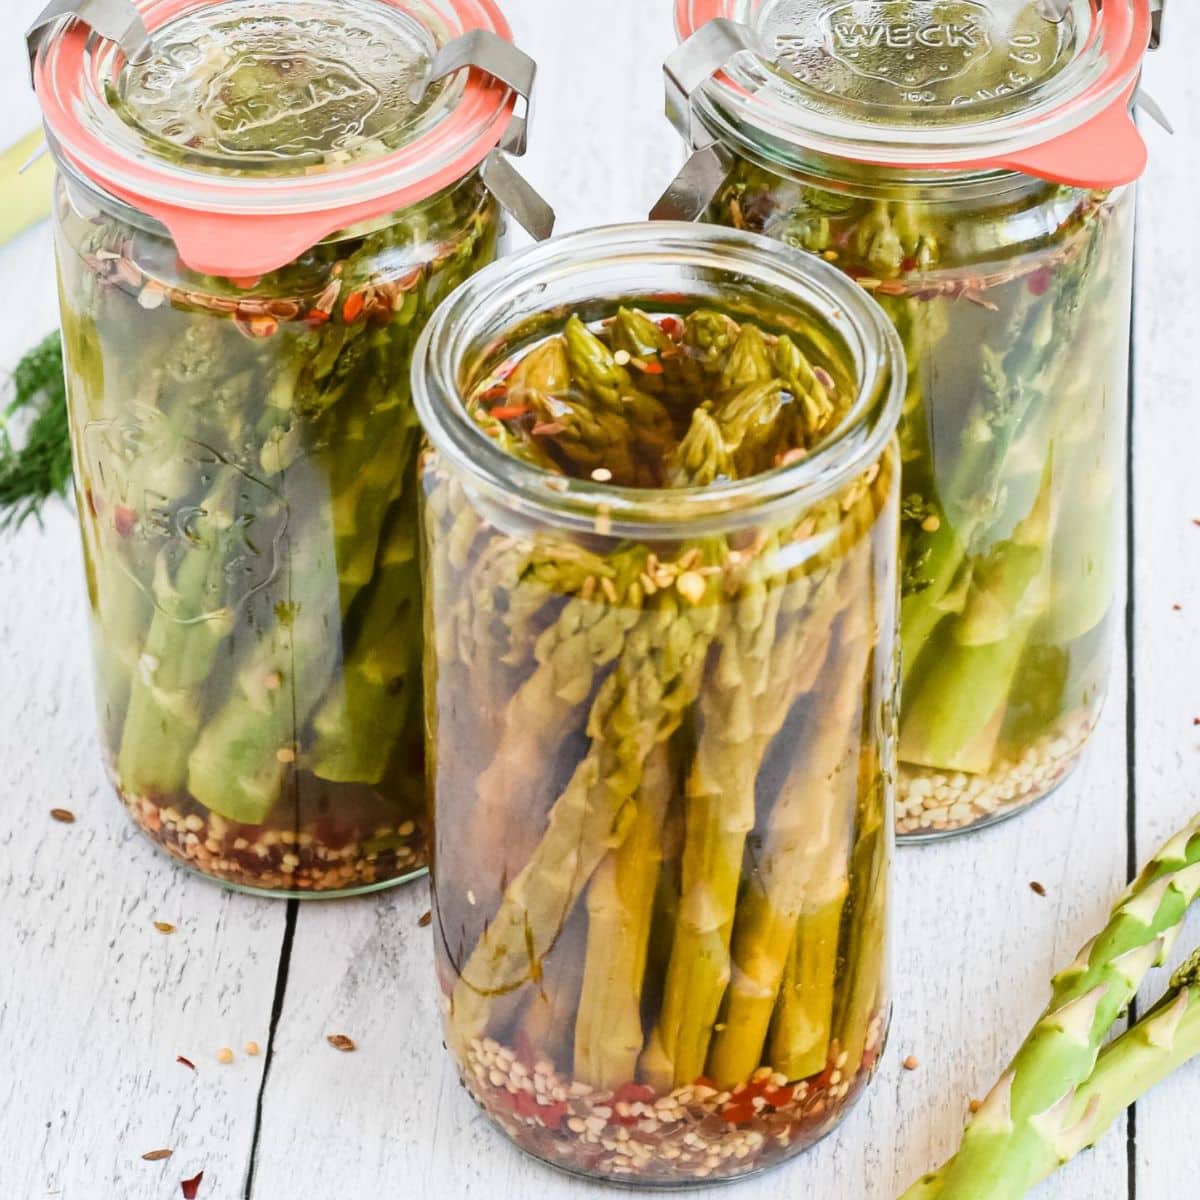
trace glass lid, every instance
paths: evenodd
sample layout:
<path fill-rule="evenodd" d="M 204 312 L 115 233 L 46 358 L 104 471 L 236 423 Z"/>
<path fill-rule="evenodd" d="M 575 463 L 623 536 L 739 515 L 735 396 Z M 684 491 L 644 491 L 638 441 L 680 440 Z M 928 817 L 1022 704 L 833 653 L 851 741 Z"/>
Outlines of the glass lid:
<path fill-rule="evenodd" d="M 1135 83 L 1149 35 L 1149 0 L 1022 0 L 677 0 L 677 25 L 685 40 L 712 18 L 727 18 L 747 27 L 746 41 L 759 51 L 739 53 L 693 97 L 698 115 L 717 130 L 749 137 L 770 153 L 797 144 L 876 162 L 935 166 L 956 165 L 1050 141 L 1125 99 Z"/>
<path fill-rule="evenodd" d="M 413 99 L 446 32 L 383 0 L 293 0 L 282 6 L 272 0 L 230 0 L 222 4 L 184 10 L 157 28 L 133 63 L 116 54 L 105 61 L 103 100 L 112 113 L 95 115 L 129 151 L 200 171 L 266 174 L 307 174 L 396 151 L 444 120 L 462 96 L 463 80 L 433 85 L 419 102 Z"/>
<path fill-rule="evenodd" d="M 204 272 L 245 276 L 272 271 L 334 232 L 412 206 L 471 175 L 508 135 L 517 109 L 517 92 L 491 74 L 457 60 L 442 80 L 423 86 L 443 48 L 481 36 L 511 44 L 511 30 L 491 0 L 183 0 L 119 0 L 111 0 L 142 20 L 149 36 L 128 55 L 117 42 L 93 33 L 83 20 L 62 19 L 35 45 L 34 82 L 51 146 L 62 166 L 167 226 L 186 264 Z"/>

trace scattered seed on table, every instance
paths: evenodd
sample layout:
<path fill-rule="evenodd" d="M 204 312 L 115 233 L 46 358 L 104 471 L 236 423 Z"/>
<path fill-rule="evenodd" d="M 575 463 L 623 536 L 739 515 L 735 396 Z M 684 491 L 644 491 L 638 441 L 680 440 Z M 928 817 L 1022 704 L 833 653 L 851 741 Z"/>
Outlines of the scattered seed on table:
<path fill-rule="evenodd" d="M 201 1170 L 197 1175 L 190 1179 L 181 1181 L 181 1188 L 184 1200 L 196 1200 L 201 1182 L 205 1173 Z"/>
<path fill-rule="evenodd" d="M 915 1071 L 919 1066 L 919 1060 L 914 1055 L 909 1055 L 903 1062 L 902 1066 L 907 1071 Z"/>
<path fill-rule="evenodd" d="M 346 1053 L 354 1052 L 357 1048 L 355 1043 L 349 1036 L 342 1034 L 327 1035 L 327 1040 L 332 1047 L 341 1052 Z"/>
<path fill-rule="evenodd" d="M 196 1070 L 195 1064 L 189 1059 L 181 1055 L 176 1057 L 176 1062 L 194 1071 Z"/>
<path fill-rule="evenodd" d="M 176 926 L 170 923 L 161 921 L 154 921 L 154 928 L 159 932 L 163 934 L 173 934 L 176 930 Z"/>
<path fill-rule="evenodd" d="M 168 1159 L 173 1155 L 172 1149 L 160 1149 L 147 1152 L 141 1156 L 144 1161 L 151 1162 L 156 1162 Z"/>
<path fill-rule="evenodd" d="M 219 1050 L 217 1054 L 217 1061 L 222 1064 L 227 1065 L 234 1062 L 234 1051 L 230 1048 L 226 1047 Z"/>
<path fill-rule="evenodd" d="M 258 1043 L 254 1041 L 250 1041 L 245 1044 L 245 1053 L 251 1057 L 258 1056 L 260 1052 L 260 1048 Z"/>
<path fill-rule="evenodd" d="M 426 910 L 419 919 L 418 924 L 420 928 L 426 928 L 432 923 L 432 914 L 431 910 Z"/>
<path fill-rule="evenodd" d="M 55 808 L 50 811 L 51 818 L 58 822 L 66 824 L 73 824 L 76 820 L 76 816 L 72 811 L 61 808 Z"/>
<path fill-rule="evenodd" d="M 976 1114 L 983 1108 L 983 1101 L 976 1099 L 971 1099 L 969 1103 L 969 1110 L 972 1115 Z"/>
<path fill-rule="evenodd" d="M 1030 889 L 1036 894 L 1041 897 L 1047 897 L 1047 890 L 1044 885 L 1036 881 L 1031 881 L 1029 885 Z"/>

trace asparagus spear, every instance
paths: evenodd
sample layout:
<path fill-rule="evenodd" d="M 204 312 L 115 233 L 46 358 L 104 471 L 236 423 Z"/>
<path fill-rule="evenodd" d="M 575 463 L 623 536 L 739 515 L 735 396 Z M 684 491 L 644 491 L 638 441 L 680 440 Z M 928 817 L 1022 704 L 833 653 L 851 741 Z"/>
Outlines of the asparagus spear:
<path fill-rule="evenodd" d="M 631 803 L 641 786 L 647 760 L 656 744 L 671 736 L 681 712 L 694 699 L 716 620 L 714 588 L 709 584 L 692 600 L 672 589 L 658 592 L 634 630 L 628 636 L 615 668 L 602 687 L 588 722 L 593 746 L 551 811 L 547 831 L 518 876 L 509 884 L 496 915 L 463 968 L 452 1001 L 451 1024 L 456 1037 L 465 1042 L 486 1032 L 495 1000 L 539 978 L 540 965 L 589 882 L 609 851 L 619 847 L 630 831 Z"/>
<path fill-rule="evenodd" d="M 937 1196 L 945 1200 L 987 1200 L 1023 1196 L 1035 1180 L 1028 1172 L 1045 1155 L 1046 1128 L 1057 1108 L 1090 1078 L 1097 1064 L 1100 1046 L 1118 1016 L 1127 1008 L 1149 969 L 1160 964 L 1169 952 L 1188 909 L 1200 893 L 1200 817 L 1196 819 L 1157 853 L 1118 903 L 1104 929 L 1053 982 L 1051 1002 L 985 1104 L 967 1128 L 959 1152 L 938 1171 L 920 1181 L 904 1200 Z"/>
<path fill-rule="evenodd" d="M 235 637 L 245 634 L 250 643 L 237 668 L 231 692 L 206 725 L 189 759 L 188 787 L 192 795 L 207 808 L 235 822 L 262 825 L 277 802 L 297 755 L 297 743 L 305 721 L 327 688 L 337 664 L 341 620 L 330 505 L 317 502 L 307 522 L 289 531 L 284 549 L 287 585 L 271 616 L 262 620 L 267 632 L 252 627 L 236 631 Z M 288 487 L 305 496 L 321 496 L 321 478 L 307 461 L 289 471 Z"/>
<path fill-rule="evenodd" d="M 1053 466 L 1048 461 L 1039 495 L 1030 514 L 1015 528 L 1013 535 L 977 567 L 960 616 L 949 622 L 938 639 L 932 667 L 911 681 L 906 693 L 900 752 L 904 762 L 984 774 L 991 767 L 1015 678 L 1032 631 L 1043 614 L 1048 596 L 1048 555 L 1052 532 Z"/>
<path fill-rule="evenodd" d="M 132 794 L 163 797 L 180 791 L 186 782 L 188 757 L 198 736 L 205 712 L 204 695 L 219 649 L 234 627 L 235 615 L 226 601 L 237 514 L 237 495 L 244 478 L 232 467 L 219 469 L 210 499 L 189 531 L 189 541 L 176 568 L 172 561 L 176 555 L 173 547 L 160 553 L 155 576 L 155 612 L 135 674 L 118 759 L 118 774 L 123 787 Z M 196 619 L 197 609 L 207 609 L 212 615 Z"/>
<path fill-rule="evenodd" d="M 584 978 L 575 1027 L 575 1077 L 600 1089 L 615 1089 L 634 1080 L 644 1043 L 641 1004 L 654 903 L 662 857 L 662 836 L 673 785 L 669 747 L 661 743 L 652 750 L 637 799 L 632 829 L 619 849 L 609 854 L 593 878 L 587 894 L 588 928 Z"/>
<path fill-rule="evenodd" d="M 304 759 L 315 775 L 331 782 L 380 784 L 419 695 L 420 646 L 413 633 L 419 602 L 419 574 L 417 570 L 414 517 L 404 501 L 393 514 L 352 647 L 330 691 L 312 719 L 314 739 Z"/>
<path fill-rule="evenodd" d="M 776 1027 L 770 1062 L 791 1079 L 802 1079 L 824 1069 L 831 1032 L 841 914 L 849 888 L 850 839 L 858 792 L 858 758 L 866 668 L 872 643 L 861 603 L 852 603 L 845 609 L 830 657 L 805 651 L 819 665 L 813 675 L 834 680 L 828 700 L 808 712 L 794 768 L 770 811 L 759 864 L 739 903 L 732 947 L 733 974 L 728 1003 L 709 1057 L 709 1075 L 725 1086 L 748 1079 L 763 1060 L 763 1048 L 789 959 L 796 963 L 792 986 Z M 854 597 L 867 584 L 869 545 L 857 547 L 841 593 Z"/>

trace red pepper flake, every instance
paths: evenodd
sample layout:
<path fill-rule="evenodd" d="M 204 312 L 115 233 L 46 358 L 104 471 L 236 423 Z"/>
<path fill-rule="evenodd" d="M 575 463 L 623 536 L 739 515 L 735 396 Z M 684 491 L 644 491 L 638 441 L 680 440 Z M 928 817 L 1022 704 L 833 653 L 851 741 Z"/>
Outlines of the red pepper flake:
<path fill-rule="evenodd" d="M 343 309 L 343 318 L 348 323 L 352 323 L 357 320 L 362 313 L 365 305 L 365 299 L 361 292 L 351 293 L 345 302 Z"/>
<path fill-rule="evenodd" d="M 49 811 L 52 819 L 60 823 L 67 824 L 73 824 L 76 820 L 75 814 L 69 810 L 61 808 L 55 808 Z"/>
<path fill-rule="evenodd" d="M 348 1036 L 344 1034 L 327 1035 L 327 1040 L 330 1045 L 337 1050 L 344 1053 L 354 1052 L 357 1048 L 355 1042 Z"/>
<path fill-rule="evenodd" d="M 427 910 L 419 919 L 418 924 L 420 928 L 425 928 L 429 927 L 432 921 L 432 914 L 431 910 Z"/>
<path fill-rule="evenodd" d="M 770 1085 L 764 1089 L 762 1094 L 770 1106 L 777 1109 L 785 1107 L 792 1102 L 795 1096 L 795 1089 L 791 1086 L 778 1087 Z"/>
<path fill-rule="evenodd" d="M 141 1156 L 144 1161 L 153 1162 L 163 1161 L 172 1157 L 173 1153 L 172 1149 L 160 1149 L 145 1153 Z"/>
<path fill-rule="evenodd" d="M 200 1186 L 204 1176 L 204 1172 L 200 1171 L 197 1175 L 190 1179 L 182 1181 L 180 1185 L 184 1200 L 195 1200 L 198 1194 Z"/>
<path fill-rule="evenodd" d="M 529 406 L 518 405 L 510 405 L 506 406 L 499 406 L 492 409 L 490 415 L 499 420 L 504 421 L 510 421 L 520 419 L 530 412 Z"/>
<path fill-rule="evenodd" d="M 644 362 L 640 360 L 635 360 L 635 364 L 640 371 L 644 374 L 652 376 L 660 376 L 664 374 L 664 368 L 661 363 L 654 361 Z"/>
<path fill-rule="evenodd" d="M 517 1115 L 527 1119 L 532 1119 L 539 1115 L 540 1106 L 535 1096 L 523 1091 L 518 1091 L 513 1102 L 513 1109 Z"/>
<path fill-rule="evenodd" d="M 614 1102 L 630 1104 L 638 1103 L 649 1104 L 654 1102 L 657 1097 L 656 1091 L 647 1085 L 630 1082 L 620 1086 L 614 1094 Z"/>
<path fill-rule="evenodd" d="M 114 505 L 113 516 L 114 528 L 119 536 L 124 539 L 131 535 L 136 525 L 136 514 L 135 510 L 125 505 Z"/>
<path fill-rule="evenodd" d="M 710 1089 L 714 1091 L 720 1091 L 719 1087 L 715 1081 L 702 1075 L 696 1078 L 693 1085 L 695 1087 L 702 1087 Z"/>
<path fill-rule="evenodd" d="M 252 276 L 250 277 L 230 277 L 229 282 L 235 287 L 241 290 L 251 290 L 257 287 L 261 282 L 261 276 Z"/>
<path fill-rule="evenodd" d="M 1049 267 L 1043 267 L 1031 275 L 1028 281 L 1028 290 L 1034 297 L 1044 296 L 1050 287 L 1052 279 L 1052 273 Z"/>
<path fill-rule="evenodd" d="M 1193 725 L 1200 728 L 1200 717 L 1196 717 L 1193 721 Z"/>
<path fill-rule="evenodd" d="M 659 320 L 658 325 L 668 336 L 677 341 L 681 340 L 685 332 L 685 326 L 682 320 L 673 315 L 667 315 Z"/>
<path fill-rule="evenodd" d="M 906 256 L 901 262 L 901 270 L 906 273 L 916 270 L 918 265 L 917 259 L 911 256 Z"/>
<path fill-rule="evenodd" d="M 309 329 L 315 330 L 320 328 L 330 320 L 331 314 L 318 308 L 313 308 L 305 318 L 304 322 Z"/>
<path fill-rule="evenodd" d="M 190 1070 L 195 1071 L 196 1069 L 195 1064 L 189 1059 L 181 1055 L 176 1057 L 176 1062 L 184 1066 Z"/>
<path fill-rule="evenodd" d="M 480 401 L 485 404 L 491 405 L 506 398 L 508 394 L 508 388 L 505 384 L 501 383 L 489 388 L 480 395 Z"/>
<path fill-rule="evenodd" d="M 730 1124 L 739 1125 L 748 1123 L 756 1117 L 757 1113 L 751 1101 L 747 1099 L 743 1099 L 727 1103 L 721 1111 L 722 1118 Z"/>

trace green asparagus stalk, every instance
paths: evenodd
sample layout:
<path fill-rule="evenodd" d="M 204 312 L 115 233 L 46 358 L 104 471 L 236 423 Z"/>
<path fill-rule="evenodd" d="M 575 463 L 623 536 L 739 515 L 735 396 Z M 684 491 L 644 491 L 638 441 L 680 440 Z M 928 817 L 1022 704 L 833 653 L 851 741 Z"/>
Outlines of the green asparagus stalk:
<path fill-rule="evenodd" d="M 174 567 L 172 550 L 162 551 L 155 572 L 155 612 L 134 677 L 117 764 L 121 785 L 132 794 L 160 797 L 174 795 L 186 785 L 189 756 L 199 734 L 205 713 L 204 694 L 220 648 L 234 627 L 235 615 L 226 602 L 237 518 L 237 496 L 244 479 L 233 467 L 219 469 L 211 496 L 189 534 L 189 543 L 178 566 Z"/>
<path fill-rule="evenodd" d="M 802 1079 L 824 1068 L 830 1036 L 837 965 L 837 929 L 849 886 L 850 838 L 858 791 L 858 747 L 870 639 L 858 605 L 851 604 L 842 618 L 833 653 L 811 655 L 821 666 L 819 674 L 835 680 L 828 702 L 809 712 L 796 765 L 771 809 L 759 866 L 739 902 L 732 947 L 733 974 L 728 1001 L 709 1059 L 708 1075 L 724 1086 L 747 1080 L 762 1062 L 769 1026 L 793 947 L 804 945 L 811 953 L 795 955 L 796 974 L 789 1002 L 782 1007 L 770 1061 L 791 1079 Z M 868 581 L 863 560 L 871 552 L 860 546 L 855 555 L 858 565 L 849 572 L 843 591 L 852 597 Z M 832 912 L 834 936 L 809 942 L 813 929 L 826 933 Z M 817 951 L 829 970 L 814 969 Z"/>
<path fill-rule="evenodd" d="M 911 679 L 905 694 L 900 753 L 904 762 L 982 774 L 991 768 L 1012 689 L 1028 641 L 1047 604 L 1049 549 L 1053 527 L 1053 464 L 1048 461 L 1039 494 L 1031 512 L 976 570 L 961 615 L 946 625 L 935 644 L 938 651 L 930 668 Z"/>
<path fill-rule="evenodd" d="M 1149 970 L 1163 961 L 1173 945 L 1189 907 L 1200 894 L 1200 821 L 1198 817 L 1159 851 L 1120 900 L 1105 928 L 1053 982 L 1051 1002 L 1004 1076 L 966 1130 L 959 1152 L 939 1170 L 919 1181 L 903 1199 L 990 1200 L 1023 1196 L 1038 1178 L 1036 1165 L 1046 1163 L 1048 1130 L 1052 1141 L 1062 1126 L 1054 1124 L 1054 1114 L 1094 1073 L 1103 1040 L 1120 1014 L 1127 1008 Z"/>
<path fill-rule="evenodd" d="M 662 836 L 673 784 L 669 746 L 661 743 L 652 751 L 637 799 L 632 829 L 619 849 L 609 854 L 593 878 L 587 894 L 588 929 L 586 963 L 575 1031 L 575 1077 L 600 1089 L 614 1089 L 634 1080 L 644 1043 L 641 1004 L 654 904 L 662 858 Z"/>
<path fill-rule="evenodd" d="M 393 514 L 352 647 L 331 690 L 312 719 L 315 738 L 305 760 L 315 776 L 334 782 L 380 784 L 414 705 L 419 703 L 420 644 L 412 636 L 420 599 L 413 515 L 404 501 Z"/>
<path fill-rule="evenodd" d="M 192 795 L 207 808 L 234 822 L 262 825 L 278 801 L 297 756 L 297 742 L 304 722 L 330 684 L 339 651 L 340 607 L 329 504 L 318 502 L 307 522 L 290 531 L 283 549 L 287 583 L 270 619 L 265 620 L 266 633 L 252 627 L 246 631 L 250 643 L 237 667 L 231 693 L 209 720 L 189 758 L 188 786 Z M 322 480 L 303 463 L 292 468 L 288 479 L 304 496 L 321 496 Z"/>
<path fill-rule="evenodd" d="M 702 594 L 688 599 L 674 589 L 658 592 L 632 633 L 593 707 L 589 723 L 592 747 L 551 811 L 547 830 L 522 870 L 508 886 L 497 913 L 464 967 L 453 995 L 451 1021 L 456 1036 L 466 1042 L 485 1033 L 495 1000 L 539 979 L 541 963 L 594 874 L 611 850 L 618 849 L 631 830 L 633 801 L 641 787 L 647 761 L 656 745 L 671 736 L 683 711 L 694 699 L 716 622 L 715 588 L 707 583 Z"/>
<path fill-rule="evenodd" d="M 652 1085 L 665 1089 L 690 1083 L 703 1074 L 713 1030 L 731 973 L 729 949 L 747 838 L 755 823 L 756 780 L 763 757 L 785 721 L 791 698 L 782 681 L 805 646 L 806 622 L 796 622 L 792 636 L 800 640 L 783 651 L 775 636 L 786 586 L 771 576 L 769 550 L 755 559 L 724 611 L 716 668 L 700 700 L 700 739 L 685 788 L 687 833 L 683 856 L 683 894 L 660 1016 L 642 1067 Z"/>

